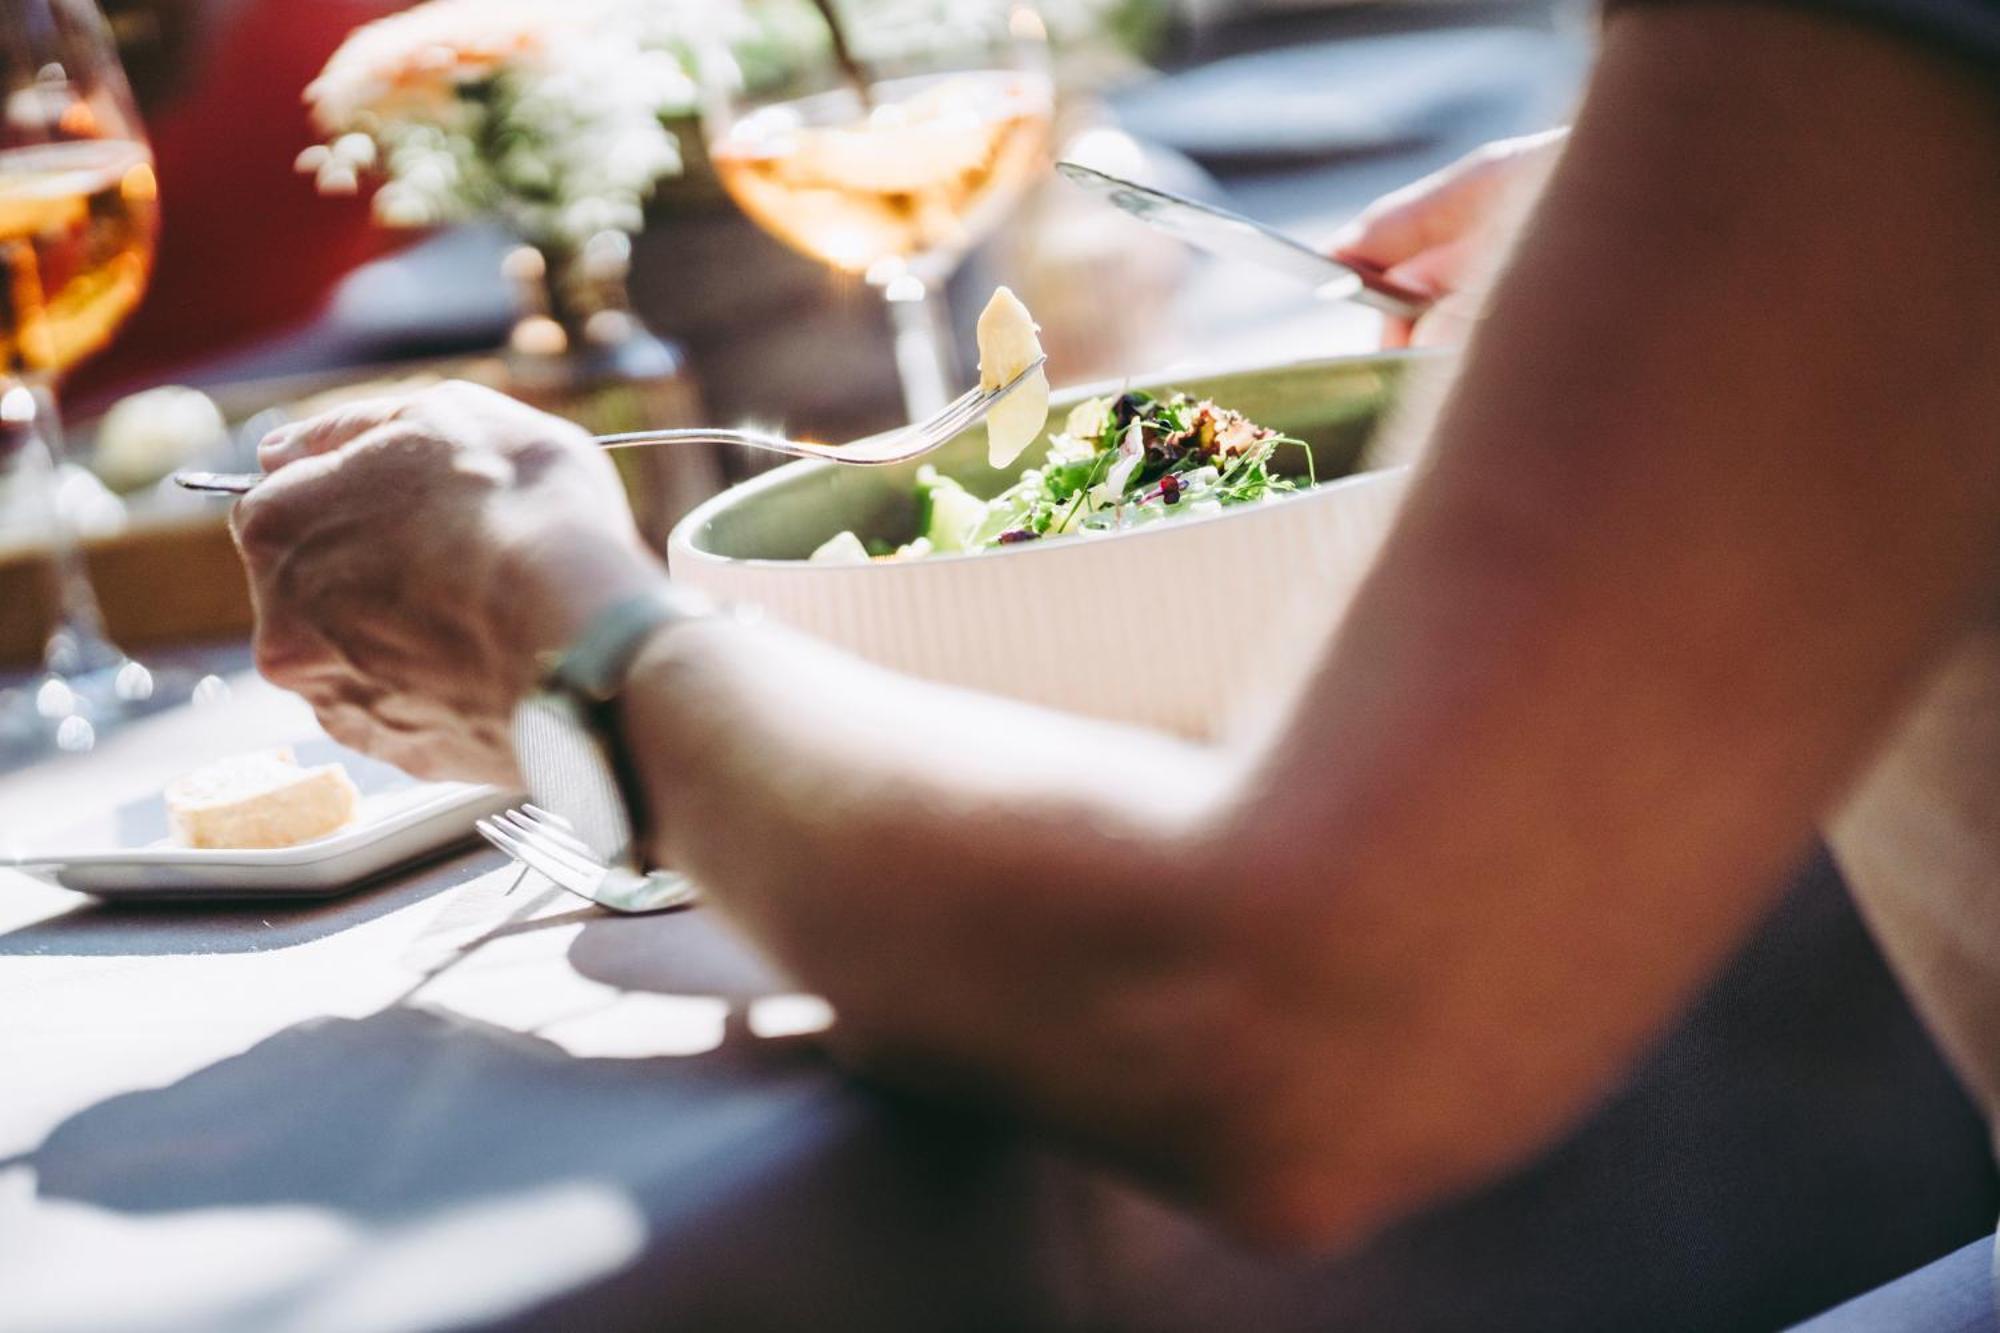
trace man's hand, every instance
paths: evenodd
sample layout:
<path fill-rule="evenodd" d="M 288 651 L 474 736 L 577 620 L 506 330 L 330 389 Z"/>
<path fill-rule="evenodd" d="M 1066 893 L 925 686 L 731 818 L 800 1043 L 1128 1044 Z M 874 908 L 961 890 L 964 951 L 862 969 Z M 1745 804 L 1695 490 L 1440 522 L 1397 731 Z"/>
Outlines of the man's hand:
<path fill-rule="evenodd" d="M 1515 224 L 1528 201 L 1553 168 L 1568 135 L 1562 129 L 1487 144 L 1448 167 L 1376 201 L 1336 237 L 1331 249 L 1336 258 L 1361 261 L 1384 270 L 1390 279 L 1433 297 L 1438 303 L 1416 324 L 1392 317 L 1385 324 L 1385 341 L 1389 346 L 1457 344 L 1467 337 Z"/>
<path fill-rule="evenodd" d="M 416 394 L 355 404 L 275 432 L 260 447 L 261 462 L 274 475 L 237 505 L 233 526 L 251 581 L 257 616 L 256 661 L 266 678 L 307 698 L 332 737 L 419 774 L 506 782 L 516 776 L 508 729 L 512 708 L 533 680 L 537 655 L 565 645 L 593 613 L 660 576 L 639 540 L 615 471 L 582 430 L 488 390 L 453 382 Z"/>

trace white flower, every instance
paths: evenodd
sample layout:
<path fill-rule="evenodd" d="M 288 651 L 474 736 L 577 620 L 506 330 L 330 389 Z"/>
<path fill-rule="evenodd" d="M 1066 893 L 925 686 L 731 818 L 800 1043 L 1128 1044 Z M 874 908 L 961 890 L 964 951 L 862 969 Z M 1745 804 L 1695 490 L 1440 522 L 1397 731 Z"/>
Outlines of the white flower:
<path fill-rule="evenodd" d="M 413 228 L 433 225 L 441 220 L 439 213 L 420 190 L 398 181 L 389 181 L 378 190 L 372 202 L 372 212 L 384 226 Z"/>
<path fill-rule="evenodd" d="M 367 135 L 359 132 L 350 132 L 340 135 L 328 148 L 332 155 L 357 168 L 373 167 L 378 157 L 375 141 Z"/>
<path fill-rule="evenodd" d="M 316 187 L 320 193 L 330 196 L 343 196 L 356 194 L 359 189 L 358 173 L 352 168 L 335 160 L 322 165 L 315 174 Z"/>
<path fill-rule="evenodd" d="M 352 193 L 364 171 L 381 171 L 387 198 L 378 197 L 375 216 L 387 225 L 421 225 L 495 211 L 534 241 L 576 246 L 602 230 L 636 231 L 643 226 L 645 204 L 658 181 L 683 170 L 678 140 L 663 120 L 690 112 L 697 92 L 679 53 L 695 29 L 726 27 L 709 6 L 686 0 L 434 0 L 354 31 L 306 92 L 315 120 L 332 142 L 300 157 L 299 169 L 317 174 L 322 190 Z"/>

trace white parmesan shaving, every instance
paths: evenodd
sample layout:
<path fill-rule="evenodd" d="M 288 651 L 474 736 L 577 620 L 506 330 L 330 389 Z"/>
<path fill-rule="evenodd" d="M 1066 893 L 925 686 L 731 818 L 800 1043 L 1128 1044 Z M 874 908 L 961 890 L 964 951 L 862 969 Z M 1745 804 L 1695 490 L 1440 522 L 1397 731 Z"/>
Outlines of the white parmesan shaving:
<path fill-rule="evenodd" d="M 1008 383 L 1043 355 L 1038 329 L 1025 305 L 1006 286 L 999 287 L 978 320 L 977 330 L 982 390 L 990 390 Z M 1047 421 L 1050 389 L 1045 373 L 1039 370 L 990 410 L 987 420 L 990 464 L 997 469 L 1009 466 L 1040 436 Z"/>

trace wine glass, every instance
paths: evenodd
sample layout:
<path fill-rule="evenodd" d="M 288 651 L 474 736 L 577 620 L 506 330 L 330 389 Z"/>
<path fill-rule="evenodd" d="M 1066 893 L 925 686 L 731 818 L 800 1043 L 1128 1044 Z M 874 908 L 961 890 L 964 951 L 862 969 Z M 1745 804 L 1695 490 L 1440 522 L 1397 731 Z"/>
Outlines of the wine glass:
<path fill-rule="evenodd" d="M 28 690 L 12 692 L 0 713 L 0 753 L 46 747 L 88 750 L 105 725 L 164 703 L 166 682 L 109 643 L 74 531 L 56 500 L 64 447 L 55 391 L 64 373 L 104 347 L 137 305 L 149 282 L 159 214 L 153 164 L 108 24 L 92 0 L 0 0 L 0 465 L 19 485 L 40 485 L 40 509 L 49 515 L 57 626 L 47 641 L 43 676 Z"/>
<path fill-rule="evenodd" d="M 1052 100 L 1045 27 L 1032 7 L 1013 0 L 740 0 L 741 26 L 729 48 L 713 47 L 701 59 L 705 135 L 719 180 L 741 209 L 775 238 L 838 270 L 863 276 L 888 301 L 906 412 L 912 421 L 929 416 L 957 393 L 952 333 L 942 287 L 969 249 L 993 230 L 1047 162 Z"/>

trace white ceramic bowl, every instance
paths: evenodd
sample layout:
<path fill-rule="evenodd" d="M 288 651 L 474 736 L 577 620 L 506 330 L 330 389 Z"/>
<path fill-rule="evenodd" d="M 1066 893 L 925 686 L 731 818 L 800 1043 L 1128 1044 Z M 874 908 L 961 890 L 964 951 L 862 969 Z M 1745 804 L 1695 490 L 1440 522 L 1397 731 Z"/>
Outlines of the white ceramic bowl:
<path fill-rule="evenodd" d="M 901 542 L 915 535 L 914 464 L 861 469 L 814 461 L 787 465 L 723 493 L 689 514 L 671 534 L 668 557 L 674 578 L 726 601 L 758 606 L 772 618 L 898 671 L 1072 711 L 1208 739 L 1236 732 L 1283 697 L 1353 596 L 1391 524 L 1408 479 L 1404 469 L 1349 474 L 1410 358 L 1392 354 L 1135 384 L 1202 395 L 1311 443 L 1320 477 L 1339 477 L 1287 498 L 1111 535 L 1046 540 L 973 554 L 860 565 L 810 564 L 803 557 L 842 528 Z M 982 496 L 995 494 L 1016 476 L 986 466 L 983 430 L 975 429 L 926 459 Z M 1051 416 L 1058 423 L 1073 403 L 1105 388 L 1059 394 Z"/>

